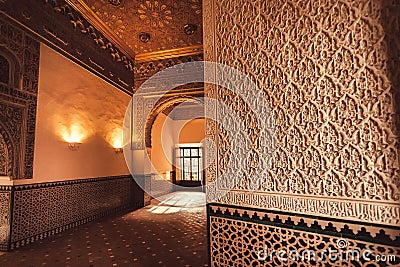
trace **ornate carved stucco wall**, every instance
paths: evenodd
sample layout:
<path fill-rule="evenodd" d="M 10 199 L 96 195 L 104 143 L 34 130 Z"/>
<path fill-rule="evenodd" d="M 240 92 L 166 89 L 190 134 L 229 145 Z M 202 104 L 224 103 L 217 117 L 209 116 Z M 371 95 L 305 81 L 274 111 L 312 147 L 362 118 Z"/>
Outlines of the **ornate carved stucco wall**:
<path fill-rule="evenodd" d="M 272 167 L 259 175 L 260 182 L 255 191 L 249 192 L 247 177 L 242 182 L 220 199 L 220 203 L 277 210 L 390 225 L 398 225 L 400 221 L 399 114 L 399 47 L 398 43 L 400 4 L 395 1 L 378 1 L 372 0 L 344 1 L 256 1 L 206 0 L 204 4 L 204 52 L 205 60 L 223 63 L 237 68 L 250 76 L 264 92 L 273 114 L 276 128 L 276 152 Z M 229 141 L 212 121 L 208 121 L 206 134 L 217 142 L 219 156 L 206 172 L 209 183 L 219 177 L 223 161 L 229 151 L 224 151 L 222 147 L 229 147 Z M 239 111 L 245 108 L 225 95 L 223 89 L 206 84 L 205 94 L 222 101 L 234 110 Z M 206 112 L 216 112 L 219 118 L 227 115 L 209 105 Z M 254 154 L 262 155 L 262 146 L 255 142 Z M 224 190 L 220 182 L 209 194 L 213 194 Z M 229 155 L 234 158 L 242 155 Z"/>
<path fill-rule="evenodd" d="M 257 131 L 248 131 L 253 148 L 248 157 L 239 154 L 231 155 L 229 140 L 221 127 L 211 120 L 207 121 L 206 134 L 217 143 L 217 157 L 207 169 L 207 179 L 210 186 L 206 196 L 211 200 L 221 196 L 218 200 L 208 204 L 207 216 L 208 220 L 210 266 L 399 266 L 400 257 L 399 149 L 399 30 L 400 5 L 399 1 L 351 0 L 297 1 L 283 0 L 257 1 L 205 0 L 203 5 L 204 51 L 205 60 L 228 64 L 247 74 L 265 94 L 274 118 L 276 141 L 275 156 L 270 168 L 257 175 L 257 183 L 250 181 L 249 171 L 264 155 Z M 222 88 L 205 84 L 205 95 L 219 100 L 240 114 L 247 113 L 247 107 Z M 341 250 L 372 251 L 372 259 L 343 259 L 320 256 L 328 249 Z M 260 259 L 258 252 L 267 253 L 268 249 L 282 252 L 295 251 L 299 253 L 309 250 L 315 251 L 321 258 L 300 261 L 284 254 L 283 259 L 266 254 L 266 259 Z M 231 176 L 221 179 L 227 159 L 236 160 L 241 157 L 249 159 L 248 164 L 233 171 Z M 215 113 L 219 122 L 229 115 L 208 102 L 205 113 Z M 395 260 L 382 262 L 376 260 L 378 255 L 395 255 Z M 252 120 L 242 117 L 246 127 L 251 130 Z M 241 181 L 229 192 L 226 185 L 235 181 Z M 240 178 L 234 173 L 245 173 Z M 206 69 L 205 76 L 213 72 Z M 345 246 L 338 246 L 343 241 Z"/>
<path fill-rule="evenodd" d="M 34 37 L 12 24 L 0 13 L 0 53 L 9 63 L 9 75 L 8 83 L 0 82 L 0 131 L 2 151 L 2 157 L 9 159 L 5 161 L 1 160 L 1 171 L 0 176 L 7 176 L 13 179 L 27 179 L 32 178 L 34 149 L 34 140 L 36 116 L 36 105 L 38 85 L 39 57 L 39 43 Z"/>
<path fill-rule="evenodd" d="M 134 131 L 135 139 L 133 142 L 134 149 L 144 149 L 144 147 L 151 147 L 151 128 L 154 121 L 158 114 L 169 108 L 173 108 L 176 104 L 181 103 L 195 97 L 202 97 L 204 93 L 203 84 L 201 83 L 194 83 L 180 86 L 171 90 L 168 92 L 164 92 L 165 89 L 160 87 L 165 81 L 153 78 L 152 79 L 151 85 L 141 88 L 142 84 L 152 77 L 153 75 L 170 67 L 181 64 L 194 61 L 203 61 L 203 54 L 199 54 L 197 55 L 187 56 L 142 62 L 135 63 L 134 73 L 135 87 L 135 112 L 134 123 L 135 127 Z M 175 80 L 177 77 L 166 77 L 169 79 Z M 164 96 L 159 97 L 160 92 L 162 92 Z M 149 114 L 148 118 L 145 117 L 145 114 Z M 140 88 L 140 94 L 137 92 Z M 141 96 L 146 94 L 146 97 Z"/>

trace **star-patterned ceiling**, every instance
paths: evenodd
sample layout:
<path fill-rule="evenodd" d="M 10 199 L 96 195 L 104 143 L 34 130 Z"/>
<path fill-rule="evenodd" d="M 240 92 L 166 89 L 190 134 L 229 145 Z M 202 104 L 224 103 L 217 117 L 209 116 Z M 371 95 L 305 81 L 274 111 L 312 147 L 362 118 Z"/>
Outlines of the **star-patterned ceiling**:
<path fill-rule="evenodd" d="M 137 55 L 166 50 L 189 47 L 202 44 L 202 5 L 201 0 L 83 0 L 92 11 L 99 18 Z"/>

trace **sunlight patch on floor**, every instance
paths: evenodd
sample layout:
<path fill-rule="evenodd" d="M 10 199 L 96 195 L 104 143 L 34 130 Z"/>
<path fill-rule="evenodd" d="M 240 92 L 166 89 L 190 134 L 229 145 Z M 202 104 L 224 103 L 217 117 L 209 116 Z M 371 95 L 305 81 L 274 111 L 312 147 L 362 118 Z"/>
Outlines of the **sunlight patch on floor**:
<path fill-rule="evenodd" d="M 198 212 L 204 210 L 204 205 L 205 207 L 206 201 L 205 194 L 201 192 L 175 192 L 156 198 L 160 202 L 153 204 L 155 205 L 148 210 L 151 212 L 157 214 L 164 214 L 175 213 L 181 211 L 194 212 Z"/>

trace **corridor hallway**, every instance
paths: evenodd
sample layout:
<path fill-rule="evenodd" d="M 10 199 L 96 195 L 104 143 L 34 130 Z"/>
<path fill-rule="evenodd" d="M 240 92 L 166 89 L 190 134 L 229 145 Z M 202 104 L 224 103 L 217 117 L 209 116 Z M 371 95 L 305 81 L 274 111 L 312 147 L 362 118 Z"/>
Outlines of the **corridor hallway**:
<path fill-rule="evenodd" d="M 34 266 L 68 266 L 72 267 L 101 266 L 207 266 L 206 218 L 203 193 L 189 192 L 178 192 L 164 196 L 161 201 L 153 200 L 150 206 L 127 213 L 122 213 L 97 220 L 66 231 L 43 240 L 14 250 L 10 252 L 0 252 L 0 266 L 4 267 L 13 266 L 23 267 Z M 175 203 L 180 206 L 171 206 Z M 204 205 L 195 206 L 199 203 Z"/>

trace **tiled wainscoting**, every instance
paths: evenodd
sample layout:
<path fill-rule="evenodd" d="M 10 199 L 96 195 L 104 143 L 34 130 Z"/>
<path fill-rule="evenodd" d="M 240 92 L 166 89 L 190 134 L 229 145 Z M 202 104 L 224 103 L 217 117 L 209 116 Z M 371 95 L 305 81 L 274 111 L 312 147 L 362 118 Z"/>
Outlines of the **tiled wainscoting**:
<path fill-rule="evenodd" d="M 131 177 L 127 176 L 106 177 L 57 182 L 0 187 L 0 250 L 9 250 L 35 241 L 106 215 L 125 209 L 131 209 L 143 207 L 144 201 L 144 196 L 143 192 Z"/>
<path fill-rule="evenodd" d="M 354 222 L 299 215 L 273 211 L 253 209 L 217 204 L 208 204 L 207 208 L 208 230 L 208 237 L 210 249 L 210 266 L 343 266 L 400 266 L 400 227 L 392 227 L 388 228 L 377 225 L 373 225 L 361 222 Z M 316 252 L 315 258 L 312 251 Z"/>

